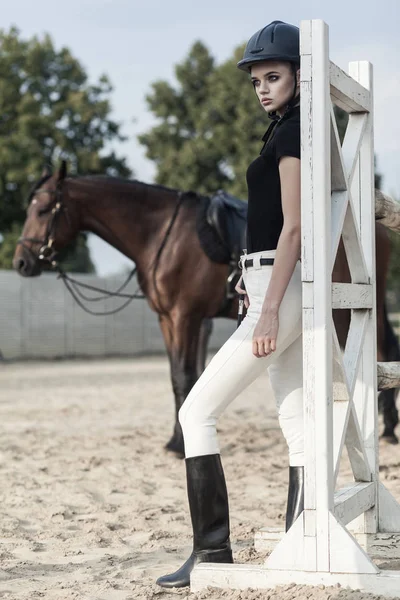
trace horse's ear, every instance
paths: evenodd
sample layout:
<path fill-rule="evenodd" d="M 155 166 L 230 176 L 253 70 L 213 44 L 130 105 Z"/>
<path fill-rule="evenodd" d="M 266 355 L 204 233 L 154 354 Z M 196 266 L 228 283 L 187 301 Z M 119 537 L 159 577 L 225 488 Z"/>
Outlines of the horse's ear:
<path fill-rule="evenodd" d="M 42 179 L 46 177 L 50 177 L 52 174 L 52 170 L 50 165 L 48 164 L 46 164 L 43 169 L 43 170 L 41 174 L 41 179 Z"/>
<path fill-rule="evenodd" d="M 67 165 L 66 160 L 62 160 L 61 165 L 58 172 L 57 176 L 57 180 L 59 181 L 61 181 L 66 178 L 67 172 Z"/>

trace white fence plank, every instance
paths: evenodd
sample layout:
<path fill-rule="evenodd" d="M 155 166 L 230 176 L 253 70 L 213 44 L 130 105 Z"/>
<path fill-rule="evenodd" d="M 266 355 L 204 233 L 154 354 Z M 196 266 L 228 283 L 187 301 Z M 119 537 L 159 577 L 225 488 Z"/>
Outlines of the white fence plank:
<path fill-rule="evenodd" d="M 367 309 L 372 308 L 373 299 L 372 294 L 373 289 L 371 284 L 359 284 L 337 283 L 332 283 L 332 309 Z"/>
<path fill-rule="evenodd" d="M 365 440 L 361 431 L 353 401 L 350 402 L 350 409 L 345 442 L 355 481 L 371 481 L 372 477 L 371 472 L 371 468 L 369 462 L 365 445 Z"/>
<path fill-rule="evenodd" d="M 266 570 L 263 566 L 251 565 L 219 565 L 208 563 L 203 563 L 195 567 L 191 577 L 191 591 L 196 592 L 209 586 L 225 589 L 233 589 L 242 590 L 250 587 L 254 589 L 270 589 L 280 585 L 286 585 L 296 583 L 297 585 L 332 586 L 348 587 L 359 592 L 360 589 L 375 595 L 383 595 L 398 600 L 400 585 L 400 571 L 386 571 L 376 575 L 376 569 L 371 573 L 347 573 L 343 571 L 335 573 L 324 573 L 312 571 L 276 570 Z"/>
<path fill-rule="evenodd" d="M 363 254 L 370 283 L 373 287 L 372 299 L 374 304 L 369 312 L 369 318 L 365 334 L 362 356 L 357 383 L 354 393 L 354 403 L 363 441 L 363 447 L 368 459 L 373 480 L 376 486 L 379 479 L 378 446 L 377 383 L 377 371 L 375 367 L 377 359 L 376 318 L 376 285 L 375 262 L 375 223 L 374 156 L 373 133 L 373 114 L 372 109 L 366 116 L 366 121 L 364 134 L 360 148 L 358 165 L 354 174 L 354 179 L 359 191 L 358 206 L 359 215 L 358 222 Z M 349 74 L 369 91 L 372 108 L 373 104 L 373 78 L 372 65 L 365 61 L 349 63 Z M 365 513 L 357 522 L 356 531 L 375 534 L 378 526 L 378 499 L 375 507 Z"/>
<path fill-rule="evenodd" d="M 330 93 L 332 98 L 336 105 L 337 105 L 348 113 L 370 111 L 372 108 L 369 92 L 335 64 L 330 61 Z"/>
<path fill-rule="evenodd" d="M 344 220 L 348 209 L 348 198 L 349 196 L 348 191 L 335 191 L 332 193 L 331 208 L 331 220 L 332 224 L 331 247 L 331 272 L 334 266 L 342 232 Z"/>
<path fill-rule="evenodd" d="M 308 142 L 312 149 L 312 194 L 302 198 L 304 213 L 312 211 L 314 216 L 313 228 L 314 252 L 314 352 L 312 369 L 315 369 L 315 386 L 313 398 L 305 397 L 306 404 L 314 405 L 315 421 L 315 448 L 314 452 L 315 468 L 316 520 L 317 554 L 317 570 L 322 571 L 329 571 L 329 513 L 333 508 L 333 433 L 332 429 L 333 411 L 332 385 L 331 302 L 331 285 L 328 275 L 330 271 L 331 228 L 330 221 L 331 214 L 330 201 L 331 187 L 330 164 L 330 101 L 328 85 L 329 67 L 328 30 L 326 24 L 320 21 L 312 21 L 312 137 Z M 306 457 L 306 470 L 311 463 L 311 457 Z M 323 398 L 324 402 L 316 402 L 315 398 Z M 308 431 L 307 419 L 304 427 Z"/>
<path fill-rule="evenodd" d="M 353 178 L 361 145 L 363 141 L 368 119 L 368 114 L 353 114 L 350 115 L 343 142 L 342 150 L 343 158 L 349 185 L 350 185 Z"/>
<path fill-rule="evenodd" d="M 349 384 L 351 398 L 353 396 L 357 375 L 362 353 L 364 340 L 368 324 L 368 311 L 364 310 L 359 310 L 353 309 L 351 315 L 351 319 L 350 326 L 347 338 L 344 356 L 344 363 Z"/>
<path fill-rule="evenodd" d="M 360 233 L 358 228 L 357 217 L 358 212 L 357 207 L 353 205 L 352 193 L 349 193 L 348 200 L 347 209 L 343 225 L 342 236 L 349 268 L 353 283 L 369 283 L 369 277 L 360 238 Z M 352 191 L 354 191 L 355 182 L 353 178 Z"/>
<path fill-rule="evenodd" d="M 375 483 L 353 483 L 339 490 L 335 494 L 335 500 L 334 513 L 336 517 L 344 526 L 375 505 Z"/>

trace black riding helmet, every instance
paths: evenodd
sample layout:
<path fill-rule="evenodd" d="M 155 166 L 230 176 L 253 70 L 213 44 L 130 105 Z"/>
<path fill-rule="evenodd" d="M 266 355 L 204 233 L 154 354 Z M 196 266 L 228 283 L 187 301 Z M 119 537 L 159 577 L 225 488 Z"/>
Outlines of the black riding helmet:
<path fill-rule="evenodd" d="M 295 79 L 294 92 L 287 108 L 291 108 L 297 99 L 296 94 L 297 83 L 296 78 L 296 72 L 300 65 L 299 34 L 299 28 L 290 24 L 279 21 L 273 21 L 257 32 L 251 37 L 246 46 L 243 59 L 237 63 L 238 68 L 250 73 L 251 67 L 256 63 L 268 60 L 276 60 L 290 62 Z"/>
<path fill-rule="evenodd" d="M 255 63 L 267 60 L 277 60 L 286 61 L 300 65 L 299 36 L 299 28 L 281 21 L 274 21 L 257 32 L 251 37 L 247 44 L 243 58 L 237 65 L 239 69 L 249 72 L 251 66 Z"/>

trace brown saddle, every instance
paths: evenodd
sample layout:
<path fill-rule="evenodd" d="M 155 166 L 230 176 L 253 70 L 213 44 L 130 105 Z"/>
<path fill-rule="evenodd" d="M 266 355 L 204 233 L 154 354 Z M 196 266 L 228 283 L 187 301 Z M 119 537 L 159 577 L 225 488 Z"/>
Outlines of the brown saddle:
<path fill-rule="evenodd" d="M 221 190 L 210 197 L 202 197 L 199 205 L 197 221 L 197 230 L 202 248 L 208 257 L 215 262 L 230 265 L 229 275 L 226 284 L 226 300 L 232 299 L 236 293 L 234 288 L 240 275 L 238 264 L 239 259 L 246 245 L 247 205 L 248 204 Z"/>

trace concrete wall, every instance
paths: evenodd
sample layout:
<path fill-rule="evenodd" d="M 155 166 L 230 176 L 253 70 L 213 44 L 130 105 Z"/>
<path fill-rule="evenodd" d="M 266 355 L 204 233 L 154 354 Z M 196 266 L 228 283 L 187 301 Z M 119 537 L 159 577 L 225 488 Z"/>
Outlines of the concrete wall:
<path fill-rule="evenodd" d="M 0 271 L 0 350 L 4 359 L 43 358 L 86 356 L 135 355 L 145 353 L 164 352 L 165 348 L 158 322 L 157 315 L 150 310 L 145 300 L 135 300 L 127 307 L 117 314 L 108 316 L 92 316 L 83 311 L 72 298 L 62 282 L 53 274 L 45 274 L 35 278 L 23 278 L 13 271 Z M 211 341 L 211 348 L 215 349 L 224 343 L 236 326 L 234 320 L 216 319 L 214 323 L 214 331 Z M 122 276 L 105 279 L 90 275 L 77 275 L 76 278 L 91 285 L 97 285 L 105 289 L 114 290 L 126 279 Z M 120 305 L 124 300 L 115 298 L 89 304 L 91 308 L 100 312 L 112 309 Z M 127 289 L 128 293 L 137 290 L 134 282 Z"/>

